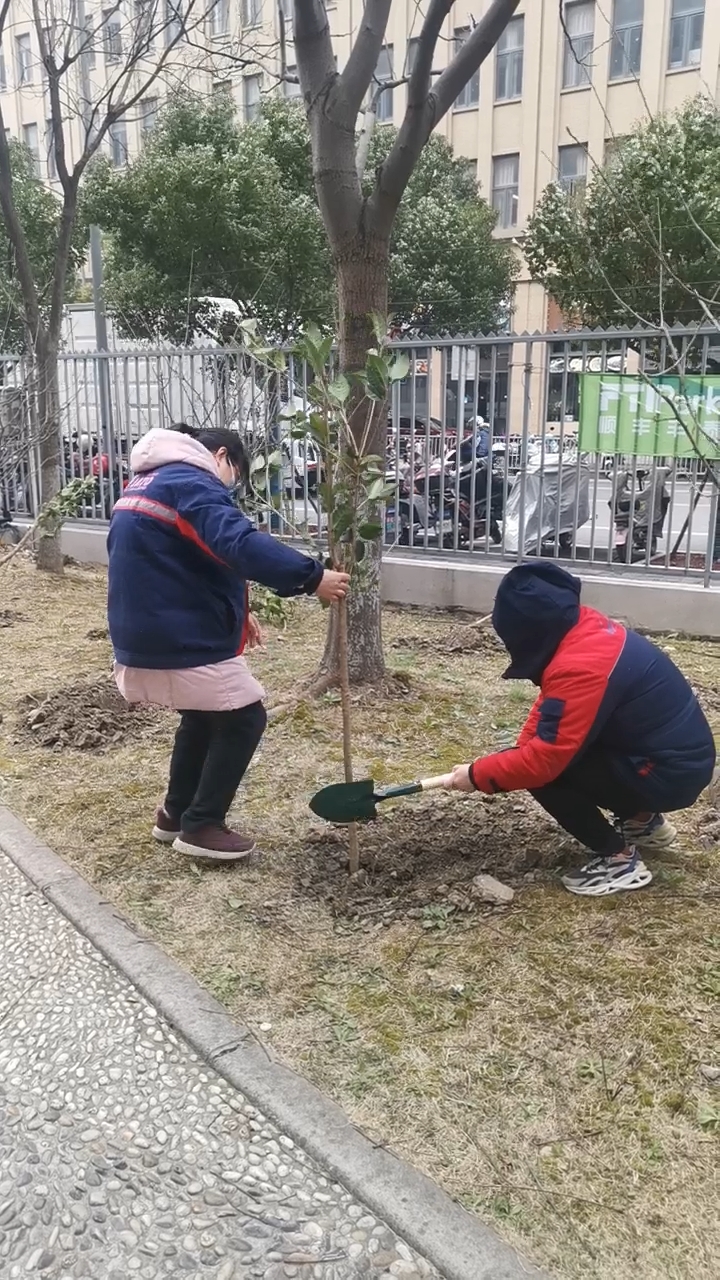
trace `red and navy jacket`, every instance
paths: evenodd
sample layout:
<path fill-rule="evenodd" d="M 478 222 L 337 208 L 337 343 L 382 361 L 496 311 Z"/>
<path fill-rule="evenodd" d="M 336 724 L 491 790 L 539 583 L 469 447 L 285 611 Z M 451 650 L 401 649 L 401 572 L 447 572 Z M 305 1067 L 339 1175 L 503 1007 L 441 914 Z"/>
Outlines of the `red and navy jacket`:
<path fill-rule="evenodd" d="M 483 792 L 539 789 L 551 783 L 592 746 L 607 752 L 619 780 L 632 787 L 652 811 L 689 807 L 711 780 L 716 759 L 713 735 L 692 689 L 668 655 L 644 637 L 579 602 L 580 582 L 555 564 L 518 565 L 501 583 L 492 620 L 513 660 L 505 677 L 534 679 L 541 691 L 513 749 L 476 760 L 471 767 L 472 782 Z"/>
<path fill-rule="evenodd" d="M 151 430 L 133 452 L 133 468 L 142 467 L 114 508 L 108 539 L 109 575 L 108 613 L 110 637 L 117 661 L 123 665 L 153 669 L 183 669 L 225 661 L 243 651 L 246 631 L 248 579 L 260 582 L 284 597 L 316 590 L 323 575 L 323 565 L 261 532 L 236 506 L 214 470 L 209 452 L 195 441 L 172 431 Z"/>

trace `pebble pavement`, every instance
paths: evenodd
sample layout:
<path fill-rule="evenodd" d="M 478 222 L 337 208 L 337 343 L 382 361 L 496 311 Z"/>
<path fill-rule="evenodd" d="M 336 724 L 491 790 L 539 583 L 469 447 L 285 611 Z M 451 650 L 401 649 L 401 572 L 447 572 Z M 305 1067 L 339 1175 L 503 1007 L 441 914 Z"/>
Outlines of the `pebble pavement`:
<path fill-rule="evenodd" d="M 159 1280 L 162 1276 L 188 1280 L 348 1280 L 441 1280 L 440 1274 L 371 1213 L 191 1051 L 129 983 L 61 916 L 4 856 L 0 855 L 0 1275 L 5 1280 Z"/>

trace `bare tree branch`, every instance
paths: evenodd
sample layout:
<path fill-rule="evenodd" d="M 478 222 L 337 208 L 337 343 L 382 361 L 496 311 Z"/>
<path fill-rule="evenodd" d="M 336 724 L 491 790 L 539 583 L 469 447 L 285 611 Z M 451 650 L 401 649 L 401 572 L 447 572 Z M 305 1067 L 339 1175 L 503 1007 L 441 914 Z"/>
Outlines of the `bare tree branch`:
<path fill-rule="evenodd" d="M 386 31 L 392 0 L 365 0 L 362 20 L 348 60 L 340 78 L 342 83 L 348 108 L 357 117 L 375 72 L 380 53 L 385 43 Z"/>
<path fill-rule="evenodd" d="M 377 189 L 371 198 L 372 211 L 379 229 L 388 232 L 396 211 L 419 156 L 432 131 L 451 107 L 458 95 L 491 52 L 518 6 L 520 0 L 493 0 L 488 10 L 431 89 L 430 82 L 435 48 L 444 20 L 452 7 L 448 0 L 432 0 L 421 31 L 415 67 L 410 81 L 406 114 L 392 149 L 380 173 Z"/>

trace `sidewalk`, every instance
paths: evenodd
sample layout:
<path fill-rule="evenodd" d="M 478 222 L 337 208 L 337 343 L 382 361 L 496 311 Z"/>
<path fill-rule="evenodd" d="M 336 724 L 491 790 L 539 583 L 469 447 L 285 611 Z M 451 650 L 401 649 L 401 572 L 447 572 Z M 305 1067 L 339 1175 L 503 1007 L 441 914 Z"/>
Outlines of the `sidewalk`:
<path fill-rule="evenodd" d="M 437 1273 L 340 1187 L 330 1183 L 310 1159 L 183 1045 L 157 1014 L 4 858 L 0 859 L 0 911 L 3 922 L 0 959 L 0 1272 L 10 1280 L 26 1275 L 121 1280 L 181 1275 L 194 1278 L 262 1277 L 269 1280 L 308 1275 L 328 1280 L 359 1276 L 437 1277 Z"/>
<path fill-rule="evenodd" d="M 535 1273 L 489 1231 L 415 1171 L 360 1136 L 333 1104 L 268 1056 L 184 973 L 113 911 L 89 886 L 0 806 L 0 1275 L 6 1280 L 37 1276 L 45 1280 L 158 1280 L 165 1276 L 191 1280 L 395 1280 L 514 1280 Z M 53 904 L 52 898 L 165 1009 L 198 1046 L 208 1041 L 208 1055 L 226 1075 L 248 1079 L 248 1092 L 307 1138 L 306 1145 L 329 1156 L 320 1163 L 193 1051 L 140 992 Z M 437 1270 L 362 1202 L 372 1199 L 385 1215 L 445 1266 Z M 326 1170 L 336 1155 L 340 1174 L 364 1188 L 364 1197 L 355 1197 Z"/>

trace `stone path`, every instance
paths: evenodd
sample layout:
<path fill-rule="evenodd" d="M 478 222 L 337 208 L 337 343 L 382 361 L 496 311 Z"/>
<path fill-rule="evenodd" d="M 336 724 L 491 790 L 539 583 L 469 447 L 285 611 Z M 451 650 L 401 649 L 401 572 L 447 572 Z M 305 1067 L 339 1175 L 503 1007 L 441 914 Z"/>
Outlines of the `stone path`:
<path fill-rule="evenodd" d="M 439 1274 L 339 1185 L 330 1182 L 316 1163 L 198 1058 L 157 1013 L 42 896 L 4 856 L 0 855 L 0 1276 L 7 1280 L 38 1276 L 45 1280 L 152 1280 L 170 1276 L 186 1280 L 353 1280 L 359 1276 L 372 1280 L 440 1280 Z"/>

